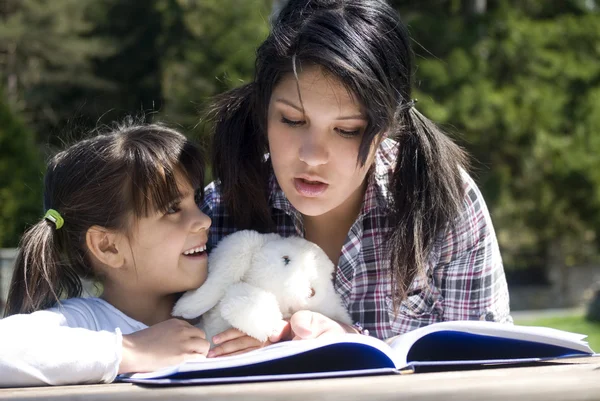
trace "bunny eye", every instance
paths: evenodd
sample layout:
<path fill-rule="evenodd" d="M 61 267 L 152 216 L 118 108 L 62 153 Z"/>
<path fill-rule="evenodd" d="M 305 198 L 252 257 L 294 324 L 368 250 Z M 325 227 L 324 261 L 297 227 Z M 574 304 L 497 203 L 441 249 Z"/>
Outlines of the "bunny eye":
<path fill-rule="evenodd" d="M 311 287 L 311 292 L 309 296 L 309 298 L 311 298 L 315 295 L 315 291 L 314 288 Z"/>
<path fill-rule="evenodd" d="M 285 265 L 287 266 L 290 262 L 290 258 L 287 256 L 283 256 L 282 258 L 284 262 Z"/>

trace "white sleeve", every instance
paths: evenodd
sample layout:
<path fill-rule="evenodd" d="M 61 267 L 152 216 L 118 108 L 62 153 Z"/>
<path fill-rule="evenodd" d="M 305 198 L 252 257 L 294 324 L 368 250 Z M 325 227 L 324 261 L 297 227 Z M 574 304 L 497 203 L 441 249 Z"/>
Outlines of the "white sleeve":
<path fill-rule="evenodd" d="M 122 343 L 122 336 L 118 327 L 114 332 L 104 331 L 95 331 L 91 321 L 86 322 L 86 318 L 70 316 L 68 310 L 63 313 L 56 310 L 45 310 L 28 314 L 14 315 L 0 320 L 0 387 L 51 385 L 110 382 L 115 378 L 121 361 Z"/>

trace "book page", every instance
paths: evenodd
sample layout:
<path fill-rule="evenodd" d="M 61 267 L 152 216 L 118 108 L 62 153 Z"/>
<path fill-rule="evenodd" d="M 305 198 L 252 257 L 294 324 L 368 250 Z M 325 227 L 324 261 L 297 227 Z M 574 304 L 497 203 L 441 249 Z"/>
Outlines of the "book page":
<path fill-rule="evenodd" d="M 153 372 L 147 373 L 138 373 L 126 375 L 128 377 L 137 379 L 166 377 L 176 374 L 191 372 L 197 372 L 213 370 L 223 370 L 243 366 L 248 366 L 276 360 L 290 359 L 290 363 L 294 362 L 296 356 L 313 350 L 317 352 L 328 347 L 335 347 L 346 352 L 343 358 L 352 358 L 352 351 L 361 350 L 369 354 L 380 353 L 389 361 L 388 366 L 395 365 L 393 353 L 390 347 L 382 341 L 373 337 L 356 334 L 347 334 L 338 337 L 319 339 L 291 341 L 286 341 L 270 345 L 266 347 L 238 355 L 213 358 L 203 358 Z M 360 364 L 359 360 L 354 364 Z"/>
<path fill-rule="evenodd" d="M 465 333 L 482 337 L 494 337 L 503 339 L 524 341 L 566 348 L 581 353 L 594 353 L 583 339 L 587 336 L 544 327 L 532 327 L 481 321 L 452 321 L 438 323 L 417 329 L 408 333 L 391 338 L 387 341 L 396 353 L 399 361 L 406 366 L 409 353 L 413 344 L 432 333 L 447 332 Z M 437 336 L 441 342 L 444 337 Z"/>

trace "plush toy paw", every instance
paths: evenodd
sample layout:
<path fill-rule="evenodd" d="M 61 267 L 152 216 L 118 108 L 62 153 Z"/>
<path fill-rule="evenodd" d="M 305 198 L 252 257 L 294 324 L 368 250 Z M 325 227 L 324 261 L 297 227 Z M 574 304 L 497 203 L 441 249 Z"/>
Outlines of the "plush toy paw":
<path fill-rule="evenodd" d="M 197 307 L 199 303 L 198 296 L 195 291 L 191 291 L 184 294 L 176 303 L 172 311 L 172 316 L 178 316 L 182 317 L 186 319 L 192 319 L 198 317 L 198 307 Z"/>
<path fill-rule="evenodd" d="M 221 316 L 233 327 L 262 342 L 266 341 L 279 325 L 283 318 L 277 300 L 273 294 L 245 283 L 237 283 L 228 288 L 226 295 L 220 303 L 219 306 Z"/>

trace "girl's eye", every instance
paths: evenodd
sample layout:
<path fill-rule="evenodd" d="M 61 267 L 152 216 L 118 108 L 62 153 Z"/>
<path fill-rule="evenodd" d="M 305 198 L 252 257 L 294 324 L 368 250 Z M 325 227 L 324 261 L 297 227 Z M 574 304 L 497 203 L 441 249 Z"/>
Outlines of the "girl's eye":
<path fill-rule="evenodd" d="M 173 214 L 177 213 L 181 210 L 179 202 L 178 202 L 169 206 L 169 207 L 166 212 L 166 214 Z"/>
<path fill-rule="evenodd" d="M 347 138 L 352 138 L 357 136 L 360 134 L 361 130 L 359 129 L 351 131 L 341 130 L 343 129 L 338 128 L 334 129 L 337 131 L 340 136 Z"/>
<path fill-rule="evenodd" d="M 299 126 L 304 125 L 305 121 L 301 120 L 290 120 L 282 116 L 281 118 L 281 122 L 291 127 L 295 127 Z"/>

